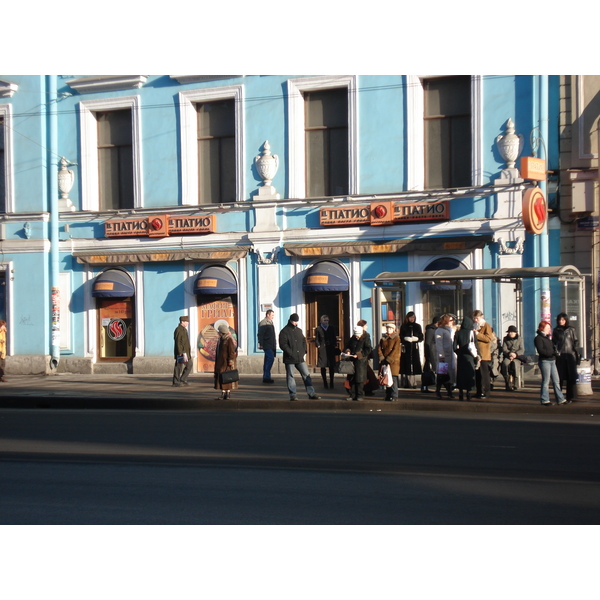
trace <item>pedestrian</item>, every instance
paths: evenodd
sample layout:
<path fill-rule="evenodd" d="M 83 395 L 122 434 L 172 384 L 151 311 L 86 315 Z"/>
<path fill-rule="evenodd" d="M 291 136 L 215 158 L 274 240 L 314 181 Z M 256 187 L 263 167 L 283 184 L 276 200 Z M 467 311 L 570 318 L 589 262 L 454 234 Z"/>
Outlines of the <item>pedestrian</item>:
<path fill-rule="evenodd" d="M 484 399 L 490 395 L 491 385 L 491 372 L 492 350 L 497 344 L 497 339 L 490 324 L 486 322 L 483 314 L 481 310 L 474 310 L 473 315 L 474 329 L 476 333 L 476 338 L 481 358 L 480 362 L 480 366 L 476 374 L 477 398 Z"/>
<path fill-rule="evenodd" d="M 542 320 L 539 325 L 534 342 L 539 358 L 538 363 L 542 378 L 540 392 L 540 400 L 542 405 L 547 406 L 551 405 L 549 394 L 549 384 L 552 380 L 554 394 L 558 404 L 565 404 L 569 402 L 564 396 L 560 387 L 560 381 L 556 365 L 556 358 L 559 354 L 550 336 L 551 330 L 551 326 L 549 322 Z"/>
<path fill-rule="evenodd" d="M 238 388 L 238 382 L 234 381 L 230 383 L 222 383 L 220 376 L 224 372 L 236 369 L 237 347 L 232 335 L 229 327 L 226 323 L 222 322 L 217 329 L 219 336 L 216 352 L 214 370 L 214 389 L 221 390 L 221 395 L 215 400 L 225 400 L 230 399 L 231 391 Z"/>
<path fill-rule="evenodd" d="M 257 335 L 258 341 L 258 348 L 264 350 L 263 373 L 263 383 L 270 384 L 275 383 L 271 376 L 271 369 L 274 363 L 276 352 L 276 337 L 273 319 L 274 319 L 274 310 L 268 309 L 265 314 L 265 318 L 260 321 L 258 325 L 258 331 Z"/>
<path fill-rule="evenodd" d="M 4 376 L 5 372 L 6 354 L 6 332 L 7 330 L 6 325 L 6 321 L 0 319 L 0 382 L 4 382 L 6 381 Z"/>
<path fill-rule="evenodd" d="M 415 376 L 422 374 L 422 369 L 421 360 L 418 343 L 422 342 L 424 338 L 421 325 L 416 322 L 416 316 L 414 312 L 410 311 L 406 315 L 403 323 L 400 328 L 400 336 L 402 344 L 400 371 L 402 378 L 402 387 L 415 389 L 417 388 Z"/>
<path fill-rule="evenodd" d="M 435 385 L 437 362 L 437 354 L 435 344 L 435 334 L 440 319 L 436 316 L 429 325 L 426 325 L 424 337 L 424 355 L 425 359 L 422 377 L 422 382 L 421 391 L 424 393 L 429 393 L 428 385 Z"/>
<path fill-rule="evenodd" d="M 456 387 L 458 390 L 458 399 L 462 400 L 466 397 L 467 402 L 471 400 L 471 392 L 476 386 L 476 355 L 478 355 L 478 350 L 473 329 L 473 322 L 471 318 L 464 316 L 460 329 L 455 334 L 453 344 L 453 349 L 456 355 Z"/>
<path fill-rule="evenodd" d="M 441 390 L 442 385 L 446 388 L 448 397 L 453 398 L 452 390 L 456 380 L 456 356 L 453 350 L 453 346 L 454 332 L 453 325 L 455 321 L 453 316 L 449 314 L 444 314 L 439 320 L 435 335 L 437 359 L 436 396 L 442 399 Z"/>
<path fill-rule="evenodd" d="M 562 388 L 564 383 L 566 394 L 566 400 L 573 401 L 576 395 L 577 367 L 580 361 L 577 349 L 578 343 L 575 327 L 569 326 L 568 315 L 562 311 L 556 318 L 557 325 L 552 332 L 552 339 L 560 355 L 556 358 L 556 365 Z"/>
<path fill-rule="evenodd" d="M 179 387 L 183 385 L 189 385 L 188 377 L 192 369 L 191 352 L 191 348 L 188 328 L 189 324 L 189 317 L 182 315 L 179 319 L 179 324 L 174 333 L 174 351 L 175 363 L 173 377 L 173 386 Z"/>
<path fill-rule="evenodd" d="M 363 326 L 354 326 L 353 335 L 348 341 L 346 345 L 346 349 L 341 358 L 349 358 L 353 361 L 354 367 L 354 374 L 348 376 L 349 387 L 347 400 L 364 401 L 364 385 L 368 376 L 367 370 L 368 360 L 373 350 L 370 335 L 364 332 Z"/>
<path fill-rule="evenodd" d="M 378 379 L 371 365 L 372 356 L 370 354 L 367 360 L 367 379 L 364 385 L 364 390 L 365 396 L 375 396 L 374 392 L 380 388 Z M 373 344 L 368 329 L 368 324 L 366 320 L 362 319 L 357 322 L 357 326 L 363 327 L 363 334 L 368 337 L 368 345 L 373 349 Z"/>
<path fill-rule="evenodd" d="M 508 327 L 506 335 L 503 339 L 502 346 L 502 352 L 501 373 L 505 381 L 505 390 L 510 391 L 516 391 L 517 387 L 517 378 L 518 380 L 517 368 L 520 368 L 519 362 L 522 358 L 524 354 L 524 346 L 522 338 L 520 337 L 516 326 L 512 325 Z"/>
<path fill-rule="evenodd" d="M 401 347 L 400 337 L 396 331 L 396 325 L 392 322 L 385 324 L 386 333 L 384 333 L 379 343 L 378 352 L 379 362 L 380 366 L 385 365 L 390 369 L 392 378 L 392 386 L 386 386 L 385 401 L 396 401 L 398 398 L 399 376 L 400 365 Z"/>
<path fill-rule="evenodd" d="M 330 324 L 329 316 L 324 314 L 320 318 L 320 322 L 315 331 L 315 343 L 318 353 L 317 362 L 317 366 L 320 370 L 325 389 L 334 388 L 334 379 L 336 363 L 336 350 L 339 355 L 336 327 Z M 327 369 L 329 372 L 329 387 L 327 380 Z"/>
<path fill-rule="evenodd" d="M 287 325 L 279 332 L 279 346 L 283 353 L 283 361 L 285 365 L 286 373 L 286 382 L 290 397 L 290 401 L 297 401 L 297 389 L 293 369 L 295 368 L 300 374 L 307 392 L 309 399 L 320 399 L 315 392 L 305 359 L 307 348 L 306 343 L 306 339 L 302 331 L 298 326 L 299 319 L 299 315 L 295 313 L 290 316 Z"/>

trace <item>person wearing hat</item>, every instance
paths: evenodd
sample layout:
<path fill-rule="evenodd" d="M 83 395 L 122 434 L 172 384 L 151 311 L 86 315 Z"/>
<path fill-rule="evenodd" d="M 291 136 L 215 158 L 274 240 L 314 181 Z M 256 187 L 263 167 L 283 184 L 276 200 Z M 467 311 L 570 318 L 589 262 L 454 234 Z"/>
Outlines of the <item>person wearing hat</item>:
<path fill-rule="evenodd" d="M 505 389 L 514 391 L 518 388 L 516 386 L 517 378 L 517 361 L 524 353 L 524 346 L 522 338 L 518 334 L 516 326 L 512 325 L 508 327 L 506 336 L 503 338 L 502 349 L 501 373 L 505 381 Z"/>
<path fill-rule="evenodd" d="M 297 388 L 294 376 L 294 368 L 300 373 L 309 399 L 321 399 L 316 394 L 305 360 L 305 356 L 307 351 L 306 339 L 302 331 L 297 325 L 300 319 L 298 314 L 294 313 L 290 317 L 287 324 L 282 329 L 279 334 L 279 346 L 283 353 L 283 360 L 286 371 L 286 382 L 291 401 L 297 401 Z"/>
<path fill-rule="evenodd" d="M 179 324 L 174 333 L 174 353 L 175 363 L 173 375 L 173 386 L 179 387 L 183 385 L 189 385 L 187 380 L 192 368 L 191 353 L 191 348 L 188 329 L 189 321 L 189 317 L 182 315 L 179 319 Z"/>
<path fill-rule="evenodd" d="M 385 401 L 396 401 L 398 398 L 399 373 L 400 367 L 401 345 L 400 338 L 396 330 L 396 325 L 388 322 L 385 326 L 386 333 L 384 333 L 379 343 L 378 349 L 379 365 L 387 365 L 391 372 L 393 385 L 386 387 Z"/>
<path fill-rule="evenodd" d="M 367 368 L 368 360 L 373 350 L 370 336 L 364 332 L 364 328 L 358 325 L 354 327 L 353 335 L 348 341 L 346 345 L 345 355 L 353 361 L 354 365 L 354 374 L 347 376 L 348 396 L 347 400 L 364 401 L 364 385 L 367 380 L 368 376 Z"/>
<path fill-rule="evenodd" d="M 223 372 L 236 369 L 237 347 L 227 323 L 223 322 L 218 325 L 217 329 L 219 337 L 215 355 L 214 376 L 214 389 L 221 390 L 221 396 L 216 400 L 226 400 L 230 398 L 231 390 L 238 389 L 238 382 L 222 383 L 219 376 Z"/>

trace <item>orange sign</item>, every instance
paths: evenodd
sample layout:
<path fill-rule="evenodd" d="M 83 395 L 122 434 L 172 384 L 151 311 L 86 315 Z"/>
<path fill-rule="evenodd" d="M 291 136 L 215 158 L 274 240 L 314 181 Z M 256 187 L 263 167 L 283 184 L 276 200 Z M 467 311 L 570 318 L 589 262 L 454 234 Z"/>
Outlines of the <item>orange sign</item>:
<path fill-rule="evenodd" d="M 419 221 L 449 220 L 449 204 L 447 200 L 435 202 L 408 203 L 385 201 L 374 202 L 369 205 L 346 207 L 326 208 L 320 209 L 320 226 L 336 226 L 351 225 L 355 226 L 366 225 L 387 225 L 400 222 Z"/>
<path fill-rule="evenodd" d="M 523 179 L 542 181 L 546 179 L 546 163 L 543 159 L 532 157 L 521 157 L 521 167 L 520 172 Z"/>
<path fill-rule="evenodd" d="M 170 235 L 209 233 L 216 232 L 216 219 L 214 215 L 207 215 L 195 217 L 172 217 L 168 215 L 153 215 L 146 218 L 111 220 L 105 222 L 105 237 L 131 237 L 136 236 L 165 237 Z"/>
<path fill-rule="evenodd" d="M 538 234 L 542 233 L 545 227 L 547 219 L 547 206 L 546 199 L 542 191 L 537 187 L 527 189 L 523 195 L 522 211 L 523 217 L 523 221 L 526 231 L 533 234 Z"/>

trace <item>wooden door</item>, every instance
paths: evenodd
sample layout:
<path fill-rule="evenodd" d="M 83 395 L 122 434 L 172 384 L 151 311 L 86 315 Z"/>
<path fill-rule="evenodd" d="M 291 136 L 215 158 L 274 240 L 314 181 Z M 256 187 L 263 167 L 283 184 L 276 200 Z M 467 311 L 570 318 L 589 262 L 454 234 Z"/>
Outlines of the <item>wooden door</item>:
<path fill-rule="evenodd" d="M 320 321 L 320 317 L 324 314 L 328 315 L 330 319 L 330 324 L 336 328 L 338 339 L 338 347 L 342 348 L 342 345 L 346 339 L 348 328 L 345 315 L 347 314 L 346 306 L 348 301 L 348 296 L 347 292 L 306 292 L 305 295 L 307 310 L 306 316 L 307 320 L 305 332 L 307 340 L 307 356 L 306 360 L 308 365 L 314 367 L 317 362 L 317 350 L 314 343 L 315 335 L 315 331 Z"/>

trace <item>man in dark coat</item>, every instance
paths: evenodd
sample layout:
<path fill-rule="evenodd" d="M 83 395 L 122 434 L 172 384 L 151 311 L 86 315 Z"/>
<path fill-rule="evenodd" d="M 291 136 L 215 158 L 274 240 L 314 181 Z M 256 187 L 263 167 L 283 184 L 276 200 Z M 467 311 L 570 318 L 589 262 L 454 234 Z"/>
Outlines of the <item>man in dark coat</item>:
<path fill-rule="evenodd" d="M 302 377 L 309 399 L 320 399 L 315 392 L 305 359 L 307 348 L 306 343 L 306 339 L 302 331 L 298 326 L 299 319 L 299 315 L 295 313 L 291 315 L 287 325 L 279 332 L 279 345 L 283 353 L 283 360 L 286 370 L 286 381 L 291 401 L 297 401 L 297 389 L 293 369 L 296 368 Z"/>
<path fill-rule="evenodd" d="M 274 362 L 276 351 L 276 336 L 273 322 L 274 314 L 274 310 L 270 309 L 266 311 L 265 318 L 259 322 L 258 329 L 258 347 L 264 351 L 263 376 L 263 383 L 270 384 L 275 382 L 271 377 L 271 369 Z"/>
<path fill-rule="evenodd" d="M 175 363 L 173 377 L 173 386 L 179 387 L 183 385 L 189 385 L 187 380 L 192 368 L 190 339 L 188 329 L 189 319 L 186 315 L 179 318 L 179 324 L 174 333 L 174 353 Z"/>
<path fill-rule="evenodd" d="M 566 397 L 568 401 L 572 401 L 576 396 L 576 384 L 578 376 L 577 371 L 578 356 L 577 347 L 578 343 L 575 328 L 569 325 L 568 316 L 565 312 L 561 312 L 556 319 L 557 324 L 552 333 L 552 340 L 555 345 L 559 355 L 556 360 L 556 365 L 561 383 L 561 389 L 565 385 L 566 391 Z"/>

